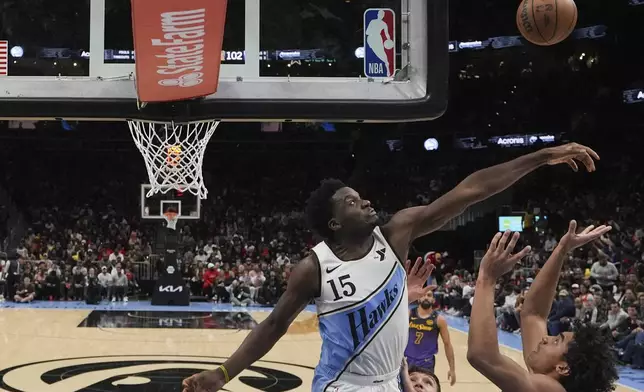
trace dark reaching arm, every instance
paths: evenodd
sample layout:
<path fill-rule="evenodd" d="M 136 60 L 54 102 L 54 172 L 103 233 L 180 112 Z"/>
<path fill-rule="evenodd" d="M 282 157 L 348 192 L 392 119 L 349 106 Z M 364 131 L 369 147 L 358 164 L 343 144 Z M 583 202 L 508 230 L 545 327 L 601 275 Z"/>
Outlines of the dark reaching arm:
<path fill-rule="evenodd" d="M 406 249 L 415 239 L 437 230 L 443 226 L 451 219 L 461 214 L 470 206 L 501 192 L 529 173 L 546 164 L 552 157 L 551 149 L 543 149 L 538 151 L 495 166 L 480 170 L 468 176 L 453 189 L 427 206 L 414 207 L 402 210 L 396 214 L 392 218 L 383 228 L 386 232 L 388 239 L 397 250 L 402 248 Z M 405 260 L 407 255 L 398 255 Z"/>
<path fill-rule="evenodd" d="M 450 385 L 454 385 L 455 381 L 455 358 L 453 345 L 452 345 L 449 333 L 448 324 L 443 316 L 439 316 L 437 320 L 437 325 L 438 323 L 441 338 L 443 342 L 445 354 L 448 361 L 449 367 L 449 377 Z"/>
<path fill-rule="evenodd" d="M 407 259 L 407 249 L 413 240 L 437 230 L 454 217 L 459 215 L 469 206 L 505 190 L 524 176 L 544 165 L 568 164 L 575 172 L 579 169 L 576 161 L 581 162 L 589 172 L 595 171 L 595 163 L 592 159 L 599 159 L 599 155 L 591 149 L 576 143 L 571 143 L 561 146 L 546 148 L 541 150 L 486 169 L 480 170 L 470 175 L 453 189 L 428 206 L 408 208 L 397 213 L 383 228 L 389 241 L 402 261 Z"/>
<path fill-rule="evenodd" d="M 274 309 L 267 318 L 252 330 L 237 350 L 224 364 L 231 380 L 250 365 L 264 356 L 286 332 L 289 326 L 300 312 L 305 308 L 311 298 L 315 296 L 319 288 L 318 270 L 319 266 L 315 256 L 309 256 L 301 261 L 294 270 L 289 280 L 286 291 L 280 298 Z"/>
<path fill-rule="evenodd" d="M 595 171 L 595 163 L 593 159 L 599 159 L 597 153 L 585 146 L 574 143 L 570 143 L 565 145 L 549 148 L 525 155 L 505 163 L 480 170 L 470 175 L 449 192 L 427 206 L 415 207 L 402 210 L 396 214 L 392 218 L 383 228 L 384 234 L 401 260 L 406 260 L 409 246 L 415 239 L 437 230 L 443 226 L 451 219 L 461 214 L 467 207 L 501 192 L 529 173 L 544 165 L 567 164 L 575 171 L 579 170 L 576 161 L 582 162 L 588 172 Z"/>

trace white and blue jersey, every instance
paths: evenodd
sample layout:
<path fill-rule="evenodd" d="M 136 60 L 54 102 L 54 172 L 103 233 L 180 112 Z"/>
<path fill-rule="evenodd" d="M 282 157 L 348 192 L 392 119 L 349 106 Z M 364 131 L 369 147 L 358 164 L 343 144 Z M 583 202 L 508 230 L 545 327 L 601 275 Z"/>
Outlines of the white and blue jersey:
<path fill-rule="evenodd" d="M 321 276 L 321 290 L 316 302 L 322 345 L 320 362 L 315 371 L 312 390 L 316 392 L 342 390 L 347 389 L 339 387 L 346 384 L 362 386 L 362 390 L 380 385 L 379 391 L 399 390 L 385 385 L 398 385 L 398 378 L 408 338 L 408 302 L 405 270 L 382 234 L 379 227 L 373 230 L 374 243 L 370 252 L 362 259 L 351 261 L 341 261 L 324 242 L 317 244 L 313 249 L 319 261 Z"/>

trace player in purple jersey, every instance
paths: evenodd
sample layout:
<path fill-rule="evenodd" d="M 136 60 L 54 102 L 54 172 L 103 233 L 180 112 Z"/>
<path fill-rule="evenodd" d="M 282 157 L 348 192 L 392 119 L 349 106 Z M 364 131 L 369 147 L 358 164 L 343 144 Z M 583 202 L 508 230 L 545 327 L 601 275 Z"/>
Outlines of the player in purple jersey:
<path fill-rule="evenodd" d="M 448 379 L 452 386 L 456 381 L 454 351 L 450 338 L 448 327 L 445 318 L 437 313 L 433 308 L 435 300 L 431 291 L 419 300 L 419 306 L 410 311 L 409 322 L 409 341 L 405 352 L 405 356 L 410 366 L 417 366 L 422 368 L 429 369 L 433 374 L 435 367 L 435 356 L 438 352 L 438 336 L 442 339 L 449 366 Z"/>

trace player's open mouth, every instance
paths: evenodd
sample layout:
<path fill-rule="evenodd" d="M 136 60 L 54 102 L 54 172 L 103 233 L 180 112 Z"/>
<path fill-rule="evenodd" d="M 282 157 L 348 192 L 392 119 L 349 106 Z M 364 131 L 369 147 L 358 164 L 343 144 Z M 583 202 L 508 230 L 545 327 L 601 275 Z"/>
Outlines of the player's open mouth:
<path fill-rule="evenodd" d="M 372 216 L 377 214 L 375 210 L 376 209 L 370 208 L 368 212 L 370 216 L 371 214 Z"/>

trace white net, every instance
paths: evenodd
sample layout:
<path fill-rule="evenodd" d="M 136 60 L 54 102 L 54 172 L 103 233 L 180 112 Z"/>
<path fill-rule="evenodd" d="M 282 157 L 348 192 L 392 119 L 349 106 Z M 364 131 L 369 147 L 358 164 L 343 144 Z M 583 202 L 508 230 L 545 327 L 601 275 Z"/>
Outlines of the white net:
<path fill-rule="evenodd" d="M 169 229 L 176 230 L 176 226 L 178 221 L 178 214 L 174 213 L 164 213 L 164 219 L 165 219 L 167 223 L 166 227 Z"/>
<path fill-rule="evenodd" d="M 211 120 L 179 124 L 165 123 L 156 123 L 143 120 L 127 120 L 133 138 L 144 159 L 151 187 L 146 196 L 150 197 L 158 192 L 165 193 L 173 189 L 183 192 L 188 191 L 202 199 L 206 199 L 208 192 L 204 185 L 202 168 L 204 155 L 207 144 L 217 128 L 219 121 Z"/>

